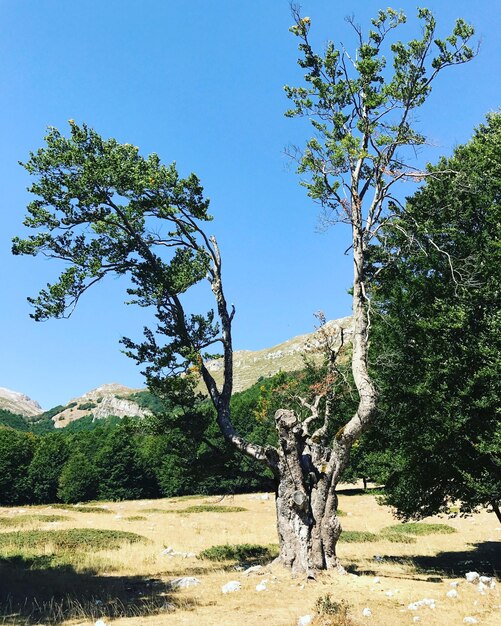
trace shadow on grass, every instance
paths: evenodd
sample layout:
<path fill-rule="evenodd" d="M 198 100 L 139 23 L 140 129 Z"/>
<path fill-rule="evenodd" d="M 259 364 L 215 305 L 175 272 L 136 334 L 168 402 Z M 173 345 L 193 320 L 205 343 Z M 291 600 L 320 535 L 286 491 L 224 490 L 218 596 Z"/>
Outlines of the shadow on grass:
<path fill-rule="evenodd" d="M 162 580 L 137 576 L 102 576 L 93 571 L 78 572 L 70 565 L 56 565 L 47 556 L 27 557 L 14 556 L 0 558 L 0 624 L 30 625 L 35 624 L 57 625 L 68 619 L 82 619 L 95 621 L 101 617 L 115 618 L 122 617 L 137 617 L 175 610 L 178 605 L 168 584 Z M 191 608 L 189 601 L 183 598 L 182 605 L 185 610 Z"/>
<path fill-rule="evenodd" d="M 418 555 L 401 557 L 391 556 L 384 556 L 385 561 L 414 566 L 419 572 L 447 577 L 457 577 L 462 576 L 469 571 L 476 571 L 483 575 L 501 575 L 501 551 L 499 542 L 488 541 L 480 543 L 472 544 L 475 549 L 452 552 L 441 552 L 433 556 L 422 556 Z"/>
<path fill-rule="evenodd" d="M 337 494 L 341 494 L 345 496 L 362 495 L 384 495 L 384 488 L 378 486 L 374 487 L 371 486 L 366 488 L 366 489 L 354 487 L 347 487 L 337 488 L 336 491 Z"/>

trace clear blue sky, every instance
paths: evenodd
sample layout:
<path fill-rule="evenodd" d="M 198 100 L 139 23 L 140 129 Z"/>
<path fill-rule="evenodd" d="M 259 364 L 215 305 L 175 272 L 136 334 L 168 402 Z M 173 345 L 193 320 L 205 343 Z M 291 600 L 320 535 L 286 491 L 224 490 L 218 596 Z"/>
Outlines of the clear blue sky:
<path fill-rule="evenodd" d="M 139 146 L 144 154 L 156 151 L 166 163 L 176 160 L 181 173 L 197 172 L 212 202 L 213 228 L 223 252 L 227 296 L 238 307 L 234 325 L 236 349 L 260 349 L 313 329 L 313 312 L 322 309 L 330 319 L 349 314 L 350 261 L 343 254 L 349 243 L 343 226 L 322 234 L 315 233 L 317 210 L 307 199 L 283 151 L 288 144 L 303 144 L 309 132 L 302 121 L 284 119 L 283 112 L 289 106 L 282 89 L 284 84 L 300 84 L 301 72 L 297 65 L 297 40 L 288 31 L 291 21 L 288 0 L 44 0 L 0 0 L 0 63 L 3 94 L 0 101 L 2 197 L 0 237 L 0 260 L 2 292 L 0 386 L 22 391 L 48 408 L 109 381 L 139 387 L 144 383 L 136 365 L 121 354 L 118 341 L 123 334 L 139 339 L 146 312 L 123 306 L 122 284 L 114 280 L 88 294 L 70 320 L 35 323 L 30 318 L 26 299 L 57 274 L 57 266 L 41 259 L 10 257 L 10 238 L 22 231 L 21 224 L 28 199 L 28 176 L 17 162 L 42 145 L 45 128 L 52 124 L 67 133 L 67 119 L 88 123 L 101 133 Z M 482 43 L 480 55 L 471 64 L 445 72 L 419 116 L 420 127 L 438 148 L 420 158 L 434 160 L 468 139 L 488 111 L 499 107 L 500 3 L 443 0 L 423 2 L 434 11 L 443 34 L 460 15 L 475 25 Z M 303 14 L 312 17 L 311 34 L 321 47 L 328 38 L 350 45 L 351 33 L 343 17 L 353 14 L 364 27 L 386 1 L 366 0 L 356 3 L 337 0 L 303 0 Z M 405 35 L 414 35 L 416 3 L 403 0 L 393 7 L 405 9 L 410 18 Z"/>

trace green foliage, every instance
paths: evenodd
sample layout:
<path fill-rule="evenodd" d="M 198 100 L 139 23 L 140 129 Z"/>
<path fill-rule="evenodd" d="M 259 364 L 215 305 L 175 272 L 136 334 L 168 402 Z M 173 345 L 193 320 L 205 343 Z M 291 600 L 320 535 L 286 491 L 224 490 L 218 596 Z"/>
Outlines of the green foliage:
<path fill-rule="evenodd" d="M 19 531 L 0 533 L 0 548 L 14 548 L 27 551 L 40 551 L 49 546 L 56 551 L 65 551 L 69 552 L 118 549 L 126 543 L 148 542 L 146 538 L 130 532 L 115 530 L 87 529 L 69 529 L 67 530 L 46 530 Z"/>
<path fill-rule="evenodd" d="M 322 616 L 335 616 L 345 620 L 348 618 L 349 609 L 349 605 L 344 601 L 339 602 L 332 600 L 330 594 L 327 594 L 318 598 L 315 603 L 315 612 Z"/>
<path fill-rule="evenodd" d="M 87 411 L 85 410 L 90 410 L 96 407 L 98 405 L 94 402 L 92 401 L 88 401 L 78 405 L 78 410 Z"/>
<path fill-rule="evenodd" d="M 373 272 L 382 267 L 372 293 L 373 308 L 381 314 L 374 317 L 373 362 L 381 393 L 381 418 L 373 434 L 373 447 L 384 450 L 387 465 L 386 502 L 395 507 L 403 518 L 421 517 L 449 511 L 450 501 L 460 501 L 460 512 L 465 513 L 489 504 L 495 507 L 501 500 L 501 434 L 499 417 L 501 333 L 499 277 L 501 270 L 500 222 L 501 114 L 489 115 L 486 125 L 479 127 L 470 143 L 456 149 L 453 156 L 430 168 L 426 182 L 381 234 L 382 245 L 372 249 Z"/>
<path fill-rule="evenodd" d="M 99 506 L 71 505 L 73 506 L 69 507 L 65 504 L 51 504 L 51 508 L 61 509 L 73 511 L 81 513 L 86 513 L 109 514 L 113 512 L 110 509 Z"/>
<path fill-rule="evenodd" d="M 301 56 L 297 64 L 305 71 L 305 87 L 285 87 L 286 94 L 294 106 L 285 114 L 290 117 L 307 116 L 314 127 L 315 134 L 300 157 L 299 174 L 309 174 L 310 179 L 302 182 L 311 198 L 327 209 L 337 220 L 358 223 L 354 205 L 363 202 L 369 190 L 375 191 L 367 209 L 369 222 L 358 226 L 367 242 L 373 237 L 373 228 L 381 218 L 385 200 L 394 203 L 390 191 L 394 182 L 411 173 L 406 163 L 406 154 L 425 142 L 425 138 L 413 128 L 409 120 L 413 111 L 422 105 L 430 94 L 433 82 L 438 74 L 447 67 L 464 63 L 473 58 L 474 52 L 468 45 L 473 35 L 473 28 L 460 19 L 456 23 L 451 35 L 439 40 L 436 33 L 436 21 L 429 9 L 418 9 L 418 18 L 421 23 L 421 38 L 404 43 L 395 39 L 395 31 L 406 22 L 406 14 L 390 9 L 380 11 L 365 35 L 352 18 L 349 22 L 356 33 L 358 48 L 350 53 L 330 40 L 321 55 L 314 52 L 309 38 L 311 19 L 300 17 L 298 9 L 293 9 L 296 24 L 290 30 L 298 37 Z M 345 197 L 344 190 L 349 189 L 349 199 Z"/>
<path fill-rule="evenodd" d="M 118 426 L 121 422 L 121 418 L 114 416 L 110 416 L 98 420 L 94 419 L 93 415 L 89 414 L 71 422 L 64 427 L 64 434 L 75 432 L 90 431 L 100 427 L 112 427 Z"/>
<path fill-rule="evenodd" d="M 16 430 L 23 431 L 28 431 L 29 427 L 26 420 L 23 415 L 14 414 L 9 411 L 0 408 L 0 426 L 5 426 Z"/>
<path fill-rule="evenodd" d="M 387 527 L 381 531 L 385 534 L 404 534 L 423 536 L 421 535 L 440 534 L 449 534 L 457 532 L 456 529 L 448 525 L 443 524 L 419 523 L 408 522 Z"/>
<path fill-rule="evenodd" d="M 69 316 L 82 294 L 91 286 L 109 275 L 128 276 L 133 283 L 128 292 L 130 301 L 140 306 L 153 306 L 157 311 L 160 321 L 155 333 L 145 328 L 145 342 L 137 345 L 127 339 L 123 340 L 128 355 L 147 365 L 145 372 L 151 384 L 167 385 L 165 373 L 181 373 L 197 363 L 201 351 L 213 342 L 219 330 L 212 311 L 204 315 L 185 315 L 180 298 L 185 291 L 206 277 L 213 245 L 200 229 L 199 223 L 211 220 L 200 182 L 194 174 L 180 178 L 174 164 L 165 167 L 155 153 L 142 158 L 137 147 L 111 139 L 107 140 L 84 124 L 80 126 L 70 119 L 70 137 L 65 137 L 54 127 L 49 128 L 44 147 L 32 154 L 23 167 L 36 179 L 29 190 L 37 197 L 29 205 L 25 225 L 36 232 L 24 239 L 16 237 L 13 244 L 13 254 L 43 255 L 67 262 L 58 280 L 40 291 L 37 297 L 29 299 L 34 308 L 33 317 L 37 320 Z M 172 378 L 172 386 L 186 388 L 189 378 Z M 157 337 L 164 339 L 165 344 L 159 344 Z"/>
<path fill-rule="evenodd" d="M 99 450 L 95 457 L 96 470 L 99 476 L 98 497 L 105 500 L 116 500 L 137 499 L 149 496 L 149 486 L 151 475 L 146 463 L 139 450 L 133 436 L 134 432 L 132 424 L 125 422 L 121 428 L 111 430 L 104 444 Z"/>
<path fill-rule="evenodd" d="M 214 505 L 208 504 L 202 504 L 200 505 L 194 505 L 186 508 L 181 511 L 184 513 L 201 513 L 208 512 L 221 513 L 225 513 L 242 512 L 248 510 L 243 507 L 237 506 Z"/>
<path fill-rule="evenodd" d="M 5 527 L 20 527 L 34 524 L 55 522 L 66 521 L 70 519 L 67 516 L 51 514 L 20 514 L 12 517 L 0 517 L 0 528 Z"/>
<path fill-rule="evenodd" d="M 197 558 L 213 561 L 238 561 L 240 562 L 255 561 L 265 562 L 276 557 L 278 553 L 277 546 L 262 546 L 254 544 L 240 544 L 232 545 L 227 544 L 214 546 L 201 551 Z"/>
<path fill-rule="evenodd" d="M 65 440 L 57 434 L 52 434 L 38 439 L 35 452 L 30 464 L 27 475 L 31 490 L 33 502 L 42 503 L 50 503 L 57 501 L 57 494 L 59 477 L 69 455 L 69 450 Z"/>
<path fill-rule="evenodd" d="M 83 453 L 77 451 L 71 455 L 63 467 L 59 477 L 57 495 L 60 500 L 65 503 L 74 503 L 91 500 L 96 496 L 98 483 L 98 474 L 94 466 Z"/>
<path fill-rule="evenodd" d="M 27 478 L 28 469 L 33 458 L 36 442 L 35 438 L 31 433 L 18 432 L 9 428 L 0 427 L 0 504 L 5 505 L 14 505 L 28 502 L 30 495 L 30 490 Z"/>
<path fill-rule="evenodd" d="M 374 542 L 380 540 L 377 534 L 367 531 L 354 531 L 344 530 L 341 535 L 339 541 L 347 543 L 357 543 Z"/>

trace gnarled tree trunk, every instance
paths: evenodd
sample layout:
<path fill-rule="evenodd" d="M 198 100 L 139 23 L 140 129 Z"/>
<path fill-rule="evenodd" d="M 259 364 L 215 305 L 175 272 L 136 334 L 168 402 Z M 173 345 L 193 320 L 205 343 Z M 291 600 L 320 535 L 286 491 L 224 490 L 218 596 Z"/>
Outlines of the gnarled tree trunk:
<path fill-rule="evenodd" d="M 291 570 L 293 575 L 304 574 L 313 578 L 317 570 L 337 568 L 342 571 L 336 552 L 336 545 L 341 532 L 341 525 L 337 516 L 337 499 L 335 488 L 344 464 L 343 460 L 346 456 L 342 451 L 314 444 L 293 412 L 288 410 L 279 410 L 276 415 L 276 421 L 280 443 L 280 448 L 274 471 L 278 484 L 276 500 L 277 526 L 280 549 L 279 561 Z"/>

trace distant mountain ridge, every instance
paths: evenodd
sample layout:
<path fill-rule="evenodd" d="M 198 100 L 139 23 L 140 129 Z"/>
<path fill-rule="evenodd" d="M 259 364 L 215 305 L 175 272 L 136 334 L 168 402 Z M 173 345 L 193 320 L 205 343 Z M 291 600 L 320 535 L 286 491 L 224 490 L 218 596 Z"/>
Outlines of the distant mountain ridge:
<path fill-rule="evenodd" d="M 262 377 L 269 377 L 280 371 L 291 372 L 303 369 L 305 357 L 319 360 L 328 341 L 335 349 L 339 346 L 342 336 L 345 342 L 351 342 L 352 329 L 350 316 L 327 323 L 312 333 L 297 336 L 270 348 L 255 351 L 245 350 L 234 351 L 234 392 L 245 391 Z M 103 385 L 69 401 L 65 406 L 57 407 L 44 413 L 39 404 L 24 394 L 0 387 L 0 408 L 25 417 L 32 421 L 38 416 L 52 419 L 55 428 L 62 428 L 83 417 L 91 415 L 94 421 L 112 416 L 119 417 L 143 417 L 152 414 L 137 401 L 137 396 L 145 389 L 133 389 L 117 383 Z M 207 367 L 220 386 L 223 378 L 223 359 L 215 359 L 206 363 Z"/>
<path fill-rule="evenodd" d="M 27 417 L 33 417 L 44 412 L 39 403 L 33 400 L 26 395 L 0 386 L 0 408 L 9 412 Z"/>

